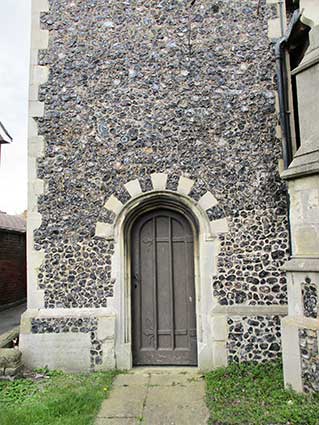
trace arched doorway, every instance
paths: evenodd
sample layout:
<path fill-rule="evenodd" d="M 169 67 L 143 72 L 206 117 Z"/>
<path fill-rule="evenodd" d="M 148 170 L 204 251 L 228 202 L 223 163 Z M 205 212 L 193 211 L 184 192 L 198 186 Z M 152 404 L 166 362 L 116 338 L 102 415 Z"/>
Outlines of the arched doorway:
<path fill-rule="evenodd" d="M 130 233 L 131 285 L 132 331 L 132 352 L 134 365 L 197 365 L 196 305 L 194 267 L 194 227 L 187 216 L 170 208 L 160 208 L 151 210 L 141 214 L 132 222 Z"/>

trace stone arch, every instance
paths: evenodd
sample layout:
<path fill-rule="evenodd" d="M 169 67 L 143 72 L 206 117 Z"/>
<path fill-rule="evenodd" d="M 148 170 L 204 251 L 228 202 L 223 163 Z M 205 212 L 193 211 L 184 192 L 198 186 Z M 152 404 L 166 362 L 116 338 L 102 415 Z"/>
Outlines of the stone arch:
<path fill-rule="evenodd" d="M 132 368 L 131 333 L 131 309 L 130 262 L 127 238 L 127 224 L 136 216 L 149 208 L 165 207 L 167 206 L 192 216 L 192 220 L 196 228 L 195 275 L 198 363 L 199 368 L 203 370 L 211 369 L 216 363 L 214 359 L 214 336 L 212 332 L 212 319 L 211 314 L 214 303 L 211 284 L 213 276 L 217 270 L 217 257 L 220 249 L 218 234 L 228 232 L 227 218 L 214 219 L 210 220 L 207 211 L 219 203 L 211 192 L 207 191 L 196 200 L 190 195 L 195 182 L 184 176 L 179 177 L 175 190 L 167 189 L 168 176 L 164 173 L 156 173 L 151 175 L 152 189 L 143 192 L 138 179 L 130 181 L 124 185 L 130 196 L 124 204 L 113 193 L 107 200 L 104 207 L 113 219 L 108 222 L 99 221 L 96 225 L 96 237 L 106 238 L 114 241 L 114 253 L 112 259 L 112 277 L 115 281 L 114 294 L 108 305 L 116 318 L 116 342 L 115 349 L 116 367 L 127 369 Z"/>
<path fill-rule="evenodd" d="M 141 185 L 139 179 L 132 180 L 124 184 L 125 191 L 129 194 L 123 198 L 123 202 L 113 193 L 106 201 L 103 208 L 109 213 L 107 222 L 101 220 L 96 223 L 95 236 L 113 240 L 116 236 L 116 230 L 118 221 L 124 216 L 126 211 L 129 210 L 134 200 L 139 201 L 136 203 L 142 202 L 145 197 L 156 194 L 165 194 L 178 195 L 180 201 L 190 206 L 193 211 L 197 211 L 197 214 L 201 216 L 206 229 L 205 233 L 207 238 L 215 237 L 221 233 L 226 233 L 228 229 L 227 221 L 225 217 L 215 219 L 208 213 L 218 206 L 218 202 L 214 195 L 208 190 L 197 199 L 192 198 L 192 191 L 197 182 L 185 176 L 180 176 L 174 190 L 167 188 L 168 174 L 164 173 L 154 173 L 150 175 L 152 186 L 151 190 L 142 191 Z"/>

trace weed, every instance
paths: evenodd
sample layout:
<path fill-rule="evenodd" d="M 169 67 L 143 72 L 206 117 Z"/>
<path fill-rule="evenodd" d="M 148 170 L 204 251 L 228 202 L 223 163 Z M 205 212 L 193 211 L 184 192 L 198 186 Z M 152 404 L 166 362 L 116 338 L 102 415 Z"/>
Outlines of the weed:
<path fill-rule="evenodd" d="M 24 379 L 19 380 L 11 381 L 0 381 L 0 403 L 20 403 L 31 397 L 35 395 L 38 390 L 37 386 L 32 380 Z"/>
<path fill-rule="evenodd" d="M 44 368 L 39 368 L 35 369 L 35 371 L 36 373 L 44 375 L 49 377 L 62 376 L 65 374 L 63 371 L 59 370 L 51 370 L 46 367 Z"/>

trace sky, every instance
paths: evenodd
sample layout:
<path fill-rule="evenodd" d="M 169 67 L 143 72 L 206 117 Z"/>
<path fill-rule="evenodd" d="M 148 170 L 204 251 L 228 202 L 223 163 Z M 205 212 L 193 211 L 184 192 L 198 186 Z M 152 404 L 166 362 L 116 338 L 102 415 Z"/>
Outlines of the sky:
<path fill-rule="evenodd" d="M 0 210 L 12 214 L 21 214 L 27 207 L 27 120 L 29 67 L 30 33 L 31 0 L 0 0 L 0 120 L 14 140 L 10 145 L 2 145 L 0 169 Z"/>

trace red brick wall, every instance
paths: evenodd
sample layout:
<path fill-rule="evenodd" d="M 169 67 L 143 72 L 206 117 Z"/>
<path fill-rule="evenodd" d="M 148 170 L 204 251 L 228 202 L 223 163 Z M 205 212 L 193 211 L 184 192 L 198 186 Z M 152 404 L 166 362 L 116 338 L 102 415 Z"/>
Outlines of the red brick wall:
<path fill-rule="evenodd" d="M 0 231 L 0 305 L 8 304 L 22 299 L 26 297 L 26 239 L 25 234 L 17 233 L 1 230 Z"/>

